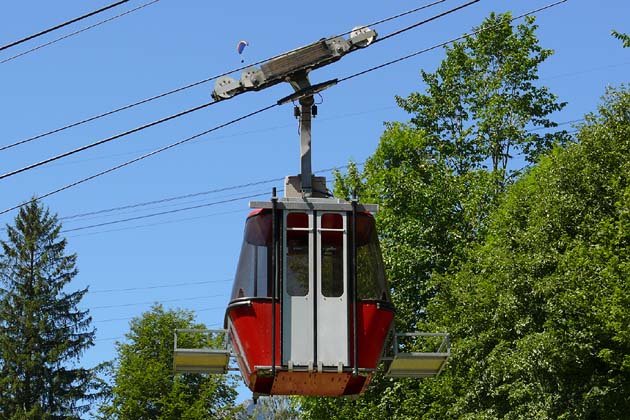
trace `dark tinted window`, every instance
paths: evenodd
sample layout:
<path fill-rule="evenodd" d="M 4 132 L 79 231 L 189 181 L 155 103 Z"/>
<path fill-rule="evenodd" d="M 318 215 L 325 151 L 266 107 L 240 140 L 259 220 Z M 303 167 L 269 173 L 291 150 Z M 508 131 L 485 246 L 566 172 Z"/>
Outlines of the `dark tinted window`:
<path fill-rule="evenodd" d="M 309 291 L 309 244 L 308 215 L 305 213 L 288 213 L 287 218 L 286 247 L 286 274 L 286 291 L 289 296 L 306 296 Z"/>
<path fill-rule="evenodd" d="M 271 278 L 271 216 L 269 212 L 261 212 L 248 218 L 246 224 L 243 244 L 241 249 L 232 292 L 232 299 L 236 299 L 244 297 L 271 297 L 271 285 L 269 281 Z"/>
<path fill-rule="evenodd" d="M 365 299 L 389 300 L 385 277 L 385 273 L 378 238 L 374 224 L 374 218 L 368 214 L 358 213 L 357 218 L 357 277 L 358 299 Z"/>
<path fill-rule="evenodd" d="M 344 291 L 344 257 L 343 240 L 344 236 L 343 227 L 343 216 L 340 214 L 323 214 L 321 218 L 321 247 L 320 251 L 321 261 L 321 285 L 322 295 L 326 297 L 339 297 L 343 295 Z"/>

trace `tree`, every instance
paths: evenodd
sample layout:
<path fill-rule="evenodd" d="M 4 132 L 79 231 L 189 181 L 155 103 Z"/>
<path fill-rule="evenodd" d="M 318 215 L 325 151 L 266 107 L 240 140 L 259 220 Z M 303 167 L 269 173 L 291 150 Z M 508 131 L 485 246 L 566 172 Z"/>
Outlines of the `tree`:
<path fill-rule="evenodd" d="M 565 142 L 564 134 L 539 135 L 529 128 L 555 126 L 548 116 L 564 106 L 546 88 L 535 86 L 538 67 L 552 52 L 539 47 L 533 17 L 514 28 L 511 23 L 511 15 L 491 15 L 476 30 L 475 35 L 446 49 L 446 57 L 435 73 L 421 72 L 427 87 L 426 94 L 413 93 L 407 98 L 397 98 L 398 104 L 413 115 L 410 123 L 388 123 L 375 154 L 368 159 L 362 172 L 353 170 L 336 181 L 335 194 L 347 197 L 356 190 L 363 202 L 377 202 L 381 207 L 376 216 L 384 259 L 396 310 L 397 329 L 401 331 L 418 330 L 450 332 L 448 319 L 426 311 L 442 299 L 441 284 L 433 281 L 436 276 L 448 277 L 458 272 L 467 259 L 469 247 L 485 238 L 488 216 L 495 207 L 504 191 L 519 173 L 510 164 L 512 157 L 518 154 L 530 163 L 549 152 L 554 144 Z M 320 399 L 304 399 L 302 406 L 307 418 L 377 418 L 414 419 L 430 410 L 436 418 L 449 418 L 438 407 L 444 407 L 446 384 L 454 379 L 445 376 L 435 380 L 392 380 L 378 375 L 372 382 L 370 392 L 355 401 Z"/>
<path fill-rule="evenodd" d="M 503 183 L 508 175 L 508 162 L 513 155 L 521 153 L 527 162 L 533 163 L 556 142 L 563 139 L 563 135 L 553 134 L 539 135 L 530 128 L 557 126 L 548 117 L 551 113 L 561 110 L 565 104 L 557 102 L 557 98 L 544 87 L 537 87 L 532 83 L 538 79 L 538 66 L 552 54 L 551 50 L 540 48 L 535 32 L 534 17 L 528 17 L 526 23 L 513 27 L 510 13 L 496 15 L 492 13 L 480 26 L 474 29 L 475 35 L 446 48 L 446 57 L 434 74 L 422 71 L 422 78 L 427 85 L 427 94 L 413 93 L 406 98 L 396 97 L 400 106 L 414 115 L 411 121 L 418 128 L 425 130 L 430 140 L 428 147 L 432 153 L 443 158 L 460 173 L 484 167 L 489 159 L 493 172 L 500 172 L 499 182 Z"/>
<path fill-rule="evenodd" d="M 510 188 L 500 207 L 491 215 L 486 242 L 470 249 L 468 261 L 458 273 L 436 277 L 434 281 L 441 294 L 428 309 L 431 318 L 449 328 L 454 342 L 453 356 L 441 382 L 442 391 L 438 402 L 427 412 L 426 417 L 503 419 L 530 418 L 572 419 L 577 418 L 617 419 L 627 417 L 630 410 L 630 282 L 630 117 L 630 90 L 610 89 L 597 115 L 589 115 L 577 135 L 579 143 L 555 151 Z"/>
<path fill-rule="evenodd" d="M 112 371 L 113 381 L 110 401 L 100 407 L 100 411 L 104 419 L 138 420 L 143 419 L 186 419 L 231 418 L 238 410 L 233 408 L 237 393 L 228 378 L 221 376 L 207 376 L 199 374 L 173 374 L 173 333 L 176 328 L 205 328 L 200 324 L 195 324 L 193 312 L 182 310 L 166 310 L 160 305 L 155 305 L 147 312 L 131 321 L 126 343 L 117 343 L 117 357 Z M 200 347 L 199 337 L 186 336 L 181 338 L 178 344 L 184 347 Z"/>
<path fill-rule="evenodd" d="M 79 310 L 77 306 L 88 289 L 69 291 L 69 285 L 78 272 L 76 266 L 76 254 L 66 255 L 67 240 L 59 237 L 61 226 L 57 218 L 34 199 L 20 209 L 13 226 L 6 227 L 7 240 L 0 240 L 2 251 L 0 258 L 0 419 L 75 419 L 89 409 L 89 403 L 99 396 L 99 382 L 96 376 L 97 369 L 88 369 L 75 366 L 82 353 L 93 344 L 95 331 L 90 327 L 91 319 L 87 310 Z"/>
<path fill-rule="evenodd" d="M 436 292 L 431 282 L 432 276 L 456 271 L 465 257 L 468 246 L 484 237 L 487 213 L 494 207 L 496 178 L 490 171 L 473 170 L 460 174 L 439 155 L 433 155 L 428 146 L 430 140 L 425 131 L 406 124 L 394 123 L 388 125 L 376 151 L 366 162 L 362 174 L 350 171 L 350 177 L 338 177 L 334 192 L 343 196 L 358 188 L 362 202 L 378 202 L 380 207 L 376 217 L 381 245 L 393 302 L 396 308 L 396 327 L 398 331 L 449 331 L 444 325 L 428 323 L 426 312 L 427 307 L 435 297 Z M 429 388 L 433 381 L 397 380 L 383 377 L 382 372 L 377 372 L 367 393 L 356 400 L 317 398 L 304 398 L 301 405 L 306 418 L 368 419 L 373 418 L 415 419 L 423 411 L 421 407 L 432 394 Z"/>
<path fill-rule="evenodd" d="M 541 48 L 535 35 L 534 17 L 513 28 L 510 14 L 498 15 L 493 13 L 475 30 L 477 34 L 446 48 L 446 56 L 435 73 L 421 72 L 427 87 L 427 94 L 413 93 L 407 98 L 397 98 L 398 104 L 413 115 L 410 124 L 388 123 L 375 154 L 367 160 L 362 174 L 352 169 L 347 177 L 340 178 L 335 187 L 336 194 L 348 197 L 352 191 L 358 191 L 363 202 L 378 202 L 382 208 L 377 217 L 382 246 L 393 295 L 402 328 L 413 329 L 422 318 L 433 291 L 428 282 L 433 273 L 443 273 L 456 267 L 463 251 L 471 243 L 482 237 L 486 217 L 506 183 L 506 171 L 515 146 L 527 161 L 533 162 L 552 147 L 555 141 L 564 139 L 563 134 L 541 136 L 524 128 L 532 126 L 554 127 L 555 123 L 548 119 L 548 115 L 564 106 L 546 88 L 534 86 L 538 65 L 550 56 L 551 51 Z M 488 172 L 483 164 L 492 161 L 492 170 Z"/>
<path fill-rule="evenodd" d="M 616 38 L 623 42 L 622 43 L 624 48 L 630 48 L 630 35 L 623 33 L 621 33 L 615 30 L 612 30 L 612 35 Z"/>
<path fill-rule="evenodd" d="M 400 123 L 393 123 L 388 125 L 374 154 L 366 161 L 363 173 L 359 174 L 350 166 L 349 176 L 336 178 L 335 193 L 346 198 L 352 190 L 358 189 L 362 202 L 379 202 L 380 208 L 376 215 L 379 231 L 379 236 L 393 301 L 397 309 L 396 316 L 398 330 L 416 330 L 418 322 L 423 319 L 426 306 L 433 293 L 428 283 L 431 274 L 448 271 L 469 242 L 473 241 L 483 229 L 483 219 L 492 203 L 493 175 L 486 171 L 471 171 L 465 174 L 458 174 L 440 155 L 434 158 L 429 150 L 430 137 L 422 130 Z"/>
<path fill-rule="evenodd" d="M 282 420 L 297 420 L 301 419 L 298 401 L 295 397 L 285 396 L 260 397 L 255 405 L 251 400 L 244 403 L 248 405 L 245 411 L 238 415 L 238 420 L 261 420 L 265 419 Z"/>

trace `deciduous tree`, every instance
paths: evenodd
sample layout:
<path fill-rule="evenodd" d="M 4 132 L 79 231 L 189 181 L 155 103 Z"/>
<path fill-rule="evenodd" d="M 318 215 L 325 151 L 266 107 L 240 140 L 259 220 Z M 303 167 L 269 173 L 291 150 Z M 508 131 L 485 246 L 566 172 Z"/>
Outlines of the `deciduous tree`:
<path fill-rule="evenodd" d="M 335 193 L 346 197 L 357 190 L 363 202 L 376 202 L 381 206 L 377 219 L 386 268 L 397 310 L 397 329 L 402 330 L 425 330 L 450 332 L 448 318 L 427 315 L 427 309 L 442 299 L 440 285 L 431 280 L 436 276 L 448 277 L 458 272 L 467 259 L 469 247 L 485 238 L 488 216 L 519 171 L 509 163 L 516 154 L 531 164 L 565 139 L 564 133 L 543 135 L 530 129 L 555 127 L 549 115 L 565 106 L 545 88 L 536 86 L 538 66 L 553 53 L 539 46 L 533 17 L 514 27 L 510 15 L 491 14 L 476 30 L 475 35 L 446 48 L 446 57 L 434 73 L 421 72 L 427 87 L 426 93 L 413 93 L 406 98 L 397 98 L 398 103 L 412 115 L 411 123 L 388 123 L 375 153 L 366 162 L 363 171 L 349 171 L 349 175 L 338 179 Z M 454 379 L 446 376 L 436 381 L 393 380 L 377 376 L 372 383 L 372 390 L 357 401 L 306 399 L 302 405 L 308 417 L 414 419 L 430 410 L 438 418 L 447 418 L 442 393 L 455 388 L 443 385 Z"/>
<path fill-rule="evenodd" d="M 610 89 L 597 115 L 589 115 L 577 135 L 579 142 L 564 149 L 558 149 L 509 189 L 503 203 L 491 216 L 486 242 L 470 250 L 468 262 L 455 274 L 434 278 L 440 295 L 429 308 L 430 318 L 448 328 L 454 339 L 454 356 L 439 383 L 442 388 L 439 401 L 431 407 L 426 417 L 505 419 L 530 418 L 572 419 L 577 418 L 617 419 L 626 417 L 630 411 L 630 314 L 630 193 L 630 91 L 623 89 Z"/>
<path fill-rule="evenodd" d="M 126 335 L 127 341 L 117 344 L 117 356 L 113 366 L 113 385 L 110 400 L 99 409 L 104 419 L 136 420 L 144 419 L 165 420 L 175 419 L 198 420 L 213 418 L 229 419 L 238 411 L 234 406 L 236 391 L 230 379 L 217 375 L 210 376 L 199 374 L 174 374 L 173 367 L 174 330 L 178 328 L 205 328 L 194 322 L 194 315 L 191 311 L 179 310 L 166 310 L 160 305 L 154 305 L 151 310 L 132 320 L 130 324 L 130 332 Z M 183 347 L 201 348 L 200 337 L 189 336 L 181 338 L 178 344 Z"/>
<path fill-rule="evenodd" d="M 624 48 L 630 48 L 630 35 L 613 30 L 612 33 L 613 36 L 623 42 L 622 43 Z"/>
<path fill-rule="evenodd" d="M 500 172 L 502 181 L 508 176 L 510 157 L 520 154 L 529 162 L 534 162 L 557 141 L 562 140 L 563 136 L 555 134 L 542 134 L 530 130 L 537 127 L 549 128 L 557 125 L 548 117 L 552 113 L 561 109 L 565 106 L 545 87 L 536 86 L 534 82 L 538 79 L 538 66 L 551 55 L 552 51 L 541 47 L 535 34 L 537 27 L 534 23 L 534 17 L 528 17 L 525 23 L 513 27 L 510 14 L 492 14 L 481 25 L 473 30 L 476 34 L 446 48 L 446 57 L 434 73 L 422 71 L 422 78 L 428 87 L 426 93 L 413 93 L 406 98 L 397 97 L 398 104 L 412 114 L 412 123 L 426 132 L 430 141 L 428 147 L 431 152 L 445 160 L 460 173 L 490 165 L 492 172 Z"/>

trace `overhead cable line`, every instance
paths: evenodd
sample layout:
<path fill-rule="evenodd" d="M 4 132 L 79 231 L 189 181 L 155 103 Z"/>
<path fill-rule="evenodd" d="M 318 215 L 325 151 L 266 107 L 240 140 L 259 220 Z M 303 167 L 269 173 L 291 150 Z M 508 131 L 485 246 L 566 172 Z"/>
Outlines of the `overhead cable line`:
<path fill-rule="evenodd" d="M 207 284 L 218 283 L 225 283 L 231 281 L 233 281 L 233 277 L 227 279 L 190 282 L 171 283 L 164 285 L 155 285 L 139 287 L 121 288 L 104 289 L 100 289 L 88 292 L 90 295 L 95 294 L 111 293 L 115 293 L 135 291 L 140 291 L 160 289 L 166 288 L 181 287 L 186 286 Z"/>
<path fill-rule="evenodd" d="M 2 46 L 0 46 L 0 51 L 2 51 L 33 39 L 69 25 L 79 21 L 103 12 L 110 9 L 128 2 L 130 0 L 122 0 L 117 2 L 101 8 L 81 16 L 62 23 L 36 33 L 18 40 Z"/>
<path fill-rule="evenodd" d="M 547 129 L 549 129 L 561 126 L 583 122 L 586 120 L 583 118 L 578 118 L 580 119 L 576 119 L 562 122 L 558 123 L 555 123 L 555 125 L 551 127 L 537 127 L 527 130 L 527 132 L 541 131 Z"/>
<path fill-rule="evenodd" d="M 124 219 L 90 225 L 62 230 L 61 233 L 65 233 L 88 229 L 90 228 L 106 226 L 131 221 L 154 217 L 167 214 L 171 214 L 180 212 L 190 210 L 208 207 L 220 204 L 223 204 L 240 200 L 245 199 L 259 197 L 268 194 L 268 192 L 261 193 L 213 202 L 199 205 L 159 212 L 146 215 L 132 217 Z"/>
<path fill-rule="evenodd" d="M 170 149 L 225 127 L 236 123 L 266 111 L 279 105 L 276 103 L 257 110 L 244 115 L 184 139 L 160 148 L 123 163 L 61 187 L 33 199 L 39 201 L 44 198 L 48 197 L 86 182 L 112 172 Z M 30 202 L 30 200 L 7 209 L 0 211 L 0 215 L 22 207 Z"/>
<path fill-rule="evenodd" d="M 63 226 L 66 228 L 74 227 L 74 224 L 79 223 L 101 223 L 96 221 L 90 222 L 88 221 L 97 220 L 103 220 L 115 217 L 121 218 L 128 217 L 134 217 L 130 215 L 146 214 L 148 212 L 164 211 L 167 209 L 192 206 L 209 202 L 207 197 L 202 197 L 200 198 L 171 202 L 143 207 L 132 208 L 127 210 L 121 210 L 115 213 L 109 213 L 99 214 L 78 219 L 74 219 L 68 222 L 63 222 Z M 262 190 L 259 188 L 255 190 L 243 190 L 226 193 L 213 199 L 214 200 L 226 200 L 231 198 L 244 196 L 257 193 Z M 281 187 L 275 184 L 268 184 L 271 185 L 276 185 L 276 189 Z M 270 187 L 268 191 L 272 191 Z"/>
<path fill-rule="evenodd" d="M 96 339 L 93 341 L 96 342 L 113 341 L 118 340 L 125 339 L 128 337 L 124 336 L 114 336 L 116 337 L 111 337 Z"/>
<path fill-rule="evenodd" d="M 218 189 L 162 199 L 132 204 L 125 206 L 100 210 L 69 216 L 60 217 L 60 220 L 69 219 L 102 214 L 125 209 L 135 208 L 151 204 L 177 200 L 220 191 L 225 191 L 272 182 L 284 181 L 284 177 L 248 183 L 234 186 L 224 187 Z M 166 221 L 135 226 L 90 233 L 88 235 L 114 232 L 173 223 L 184 221 L 195 220 L 202 218 L 242 212 L 242 208 L 239 209 L 199 216 L 175 219 Z M 318 174 L 330 172 L 339 169 L 347 168 L 350 165 L 342 165 L 340 166 L 314 171 L 314 174 Z M 356 163 L 357 166 L 362 166 L 365 162 Z M 69 237 L 85 236 L 86 234 L 81 235 L 73 235 Z M 247 197 L 239 197 L 239 199 L 246 199 Z M 99 293 L 102 291 L 90 292 L 93 293 Z M 1 232 L 6 228 L 0 228 Z M 119 220 L 116 222 L 123 222 Z"/>
<path fill-rule="evenodd" d="M 411 25 L 404 28 L 391 33 L 383 37 L 377 38 L 374 42 L 374 44 L 381 42 L 405 32 L 430 22 L 438 19 L 479 2 L 481 0 L 472 0 L 468 2 L 454 8 L 450 9 L 426 19 Z"/>
<path fill-rule="evenodd" d="M 338 83 L 340 83 L 371 72 L 411 58 L 445 46 L 485 31 L 500 26 L 498 25 L 483 26 L 476 30 L 451 39 L 447 41 L 443 42 L 396 59 L 348 76 L 338 80 Z M 510 19 L 511 22 L 556 6 L 566 2 L 567 0 L 561 0 L 530 11 L 517 16 Z"/>
<path fill-rule="evenodd" d="M 221 191 L 220 192 L 232 190 L 273 182 L 283 181 L 285 177 L 268 180 L 260 181 L 217 189 L 162 199 L 122 206 L 114 208 L 106 209 L 65 217 L 61 217 L 60 220 L 76 218 L 86 216 L 94 216 L 115 211 L 136 208 L 157 203 L 167 202 Z M 245 199 L 258 197 L 267 194 L 268 192 L 264 192 L 231 198 L 195 206 L 191 206 L 160 212 L 128 218 L 120 219 L 112 221 L 73 228 L 65 229 L 61 231 L 63 233 L 82 230 L 149 218 L 167 214 L 177 213 L 190 210 L 234 202 Z M 318 173 L 330 172 L 336 169 L 347 168 L 348 164 L 338 167 L 325 169 L 313 172 Z M 234 211 L 218 213 L 223 214 L 234 213 Z M 200 217 L 183 219 L 185 220 L 196 219 Z M 163 223 L 155 223 L 149 225 L 154 225 L 165 224 Z M 114 231 L 124 230 L 126 229 L 117 229 Z M 238 212 L 243 211 L 239 208 Z M 359 166 L 364 163 L 358 163 Z M 128 289 L 132 291 L 137 289 Z"/>
<path fill-rule="evenodd" d="M 149 227 L 161 226 L 169 224 L 178 223 L 212 217 L 214 218 L 221 216 L 230 214 L 243 213 L 243 206 L 238 206 L 240 207 L 230 210 L 210 213 L 198 216 L 189 217 L 172 219 L 163 221 L 130 226 L 126 226 L 121 228 L 104 230 L 79 234 L 69 235 L 65 235 L 69 238 L 72 238 L 84 236 L 90 236 L 109 233 L 133 230 Z M 320 172 L 314 172 L 315 174 Z"/>
<path fill-rule="evenodd" d="M 164 198 L 155 200 L 136 203 L 127 205 L 77 214 L 69 216 L 61 217 L 60 220 L 68 220 L 107 213 L 130 209 L 180 200 L 183 199 L 197 197 L 210 194 L 240 189 L 252 186 L 256 186 L 273 182 L 278 182 L 284 180 L 284 176 L 280 178 L 276 178 L 253 182 L 232 186 L 225 187 L 188 194 Z"/>
<path fill-rule="evenodd" d="M 204 191 L 161 199 L 137 203 L 128 205 L 105 209 L 68 216 L 61 217 L 60 220 L 66 220 L 88 216 L 96 215 L 140 207 L 194 197 L 218 192 L 222 192 L 275 182 L 283 181 L 285 177 L 280 177 L 259 181 L 255 181 L 244 184 L 229 186 L 211 190 Z M 585 118 L 580 118 L 556 123 L 554 127 L 538 127 L 526 130 L 529 133 L 576 123 L 583 122 Z M 326 173 L 338 169 L 346 168 L 350 165 L 344 165 L 340 166 L 314 171 L 314 173 Z M 147 225 L 142 225 L 138 227 L 142 227 L 165 224 L 173 221 L 164 222 Z M 180 219 L 174 221 L 197 219 L 205 216 L 200 216 L 192 218 Z M 223 212 L 219 214 L 240 212 L 241 210 L 227 212 Z M 362 166 L 366 162 L 358 162 L 356 166 Z M 81 229 L 91 228 L 97 226 L 87 226 Z M 134 220 L 145 218 L 140 216 Z M 127 229 L 125 228 L 115 230 L 118 231 Z M 185 208 L 180 211 L 188 210 Z M 151 217 L 150 214 L 145 217 Z M 567 132 L 570 134 L 574 132 Z"/>
<path fill-rule="evenodd" d="M 284 177 L 251 182 L 246 184 L 224 187 L 217 189 L 161 199 L 138 203 L 112 208 L 68 216 L 61 217 L 60 220 L 78 218 L 85 216 L 97 215 L 127 209 L 140 207 L 153 204 L 177 200 L 216 192 L 220 192 L 273 182 L 282 181 Z M 94 232 L 87 234 L 90 235 L 122 231 L 168 224 L 215 216 L 242 212 L 241 208 L 234 210 L 226 211 L 199 216 L 176 219 L 153 223 L 102 231 Z M 333 170 L 346 168 L 350 165 L 342 165 L 340 166 L 314 171 L 314 174 L 329 172 Z M 581 118 L 557 123 L 555 127 L 582 122 L 585 119 Z M 554 127 L 537 127 L 525 131 L 529 133 Z M 366 162 L 358 162 L 356 166 L 362 166 Z M 575 130 L 566 133 L 571 134 L 576 132 Z M 85 235 L 74 235 L 71 237 L 81 236 Z M 1 231 L 5 228 L 0 228 Z"/>
<path fill-rule="evenodd" d="M 89 149 L 112 141 L 146 129 L 183 116 L 208 107 L 219 102 L 211 101 L 180 112 L 143 125 L 115 135 L 94 142 L 66 152 L 57 155 L 12 171 L 0 175 L 0 180 L 10 177 L 25 171 L 30 170 L 43 165 L 60 159 Z"/>
<path fill-rule="evenodd" d="M 588 68 L 568 73 L 558 74 L 542 78 L 541 80 L 546 81 L 575 76 L 598 71 L 603 70 L 615 68 L 617 67 L 629 65 L 630 63 L 629 61 L 624 61 L 626 62 L 610 63 L 610 64 L 593 67 Z"/>
<path fill-rule="evenodd" d="M 93 341 L 98 342 L 112 341 L 126 339 L 129 337 L 125 336 L 114 336 L 116 337 L 98 338 Z M 215 327 L 223 325 L 220 321 L 215 323 L 209 324 L 204 324 L 208 327 Z M 193 309 L 193 312 L 199 312 L 202 310 L 198 311 L 194 311 Z M 124 343 L 119 343 L 122 344 L 126 344 Z"/>
<path fill-rule="evenodd" d="M 264 112 L 279 105 L 279 103 L 275 103 L 229 122 L 175 143 L 129 161 L 122 164 L 63 187 L 36 198 L 36 200 L 39 200 L 75 186 L 82 183 L 136 162 L 201 136 L 259 113 Z M 498 26 L 499 25 L 492 25 L 483 27 L 471 32 L 402 57 L 345 77 L 337 80 L 337 84 L 383 68 L 433 50 Z M 511 22 L 558 5 L 564 3 L 569 0 L 561 0 L 525 13 L 510 19 Z M 0 215 L 24 206 L 29 201 L 1 211 Z"/>
<path fill-rule="evenodd" d="M 134 316 L 132 317 L 111 318 L 107 319 L 99 320 L 94 320 L 93 323 L 102 323 L 120 321 L 126 321 L 138 318 L 138 316 Z M 204 312 L 216 310 L 225 309 L 225 305 L 221 306 L 213 307 L 211 307 L 194 310 L 191 310 L 196 313 L 199 312 Z M 213 325 L 219 325 L 219 323 L 215 323 L 217 324 L 210 324 Z"/>
<path fill-rule="evenodd" d="M 217 295 L 201 296 L 197 295 L 192 297 L 180 298 L 169 299 L 167 300 L 139 302 L 120 304 L 96 306 L 89 308 L 90 310 L 103 309 L 108 309 L 125 307 L 129 307 L 146 305 L 150 305 L 156 303 L 162 304 L 163 303 L 169 303 L 194 300 L 215 298 L 224 297 L 223 293 Z"/>
<path fill-rule="evenodd" d="M 5 59 L 0 60 L 0 64 L 3 64 L 51 45 L 63 40 L 87 31 L 94 28 L 137 11 L 158 2 L 160 0 L 153 0 L 147 3 L 146 3 L 122 13 L 83 28 L 40 45 Z M 117 5 L 130 0 L 125 0 L 114 5 Z M 49 32 L 48 29 L 45 33 Z"/>
<path fill-rule="evenodd" d="M 219 189 L 188 194 L 180 196 L 170 197 L 163 199 L 144 202 L 114 208 L 99 210 L 67 217 L 61 217 L 60 220 L 82 217 L 83 216 L 94 215 L 132 208 L 181 199 L 207 194 L 214 192 L 220 192 L 273 182 L 282 181 L 284 177 L 272 179 L 252 182 L 235 186 L 223 187 Z M 181 221 L 192 220 L 210 216 L 198 216 L 193 218 L 178 219 L 174 220 L 124 228 L 113 230 L 118 231 L 150 226 L 161 225 Z M 554 127 L 538 127 L 526 130 L 527 134 L 537 131 L 581 122 L 585 120 L 582 118 L 556 123 Z M 313 172 L 318 173 L 330 172 L 336 169 L 346 168 L 350 165 L 344 165 L 336 167 Z M 241 212 L 243 210 L 239 209 L 232 211 L 213 214 L 211 216 Z M 75 230 L 81 230 L 101 226 L 97 224 L 83 227 Z M 130 220 L 137 220 L 147 217 L 152 217 L 152 215 L 134 217 Z M 123 220 L 115 221 L 108 224 L 122 223 L 129 220 L 128 218 Z M 248 196 L 226 201 L 225 202 L 237 201 L 240 199 L 250 198 Z M 172 213 L 196 208 L 194 207 L 179 209 Z M 356 163 L 357 166 L 362 166 L 365 162 Z M 106 233 L 112 231 L 95 232 L 98 233 Z M 568 132 L 569 135 L 574 132 Z M 220 205 L 223 201 L 218 203 Z"/>
<path fill-rule="evenodd" d="M 140 225 L 128 226 L 115 229 L 111 229 L 93 232 L 82 233 L 78 234 L 71 235 L 67 235 L 68 238 L 72 238 L 86 236 L 91 236 L 100 234 L 124 231 L 139 229 L 145 227 L 149 227 L 177 223 L 184 221 L 196 220 L 204 218 L 221 216 L 223 215 L 240 213 L 244 212 L 242 206 L 237 209 L 229 210 L 228 211 L 216 212 L 199 216 L 190 217 L 174 219 L 159 222 L 142 224 Z"/>
<path fill-rule="evenodd" d="M 0 180 L 13 176 L 20 173 L 60 159 L 86 150 L 111 141 L 165 122 L 193 112 L 217 103 L 217 101 L 212 101 L 201 105 L 161 119 L 110 137 L 92 143 L 75 149 L 43 160 L 12 171 L 4 174 L 0 175 Z M 383 39 L 387 39 L 405 32 L 411 29 L 427 23 L 439 18 L 476 3 L 481 0 L 472 0 L 472 1 L 451 9 L 398 31 L 388 35 Z"/>
<path fill-rule="evenodd" d="M 60 217 L 60 220 L 69 220 L 79 218 L 124 210 L 169 202 L 206 195 L 223 192 L 246 188 L 252 186 L 256 186 L 270 183 L 283 181 L 286 177 L 279 177 L 263 180 L 250 182 L 236 185 L 228 186 L 197 192 L 148 201 L 135 203 L 116 207 L 98 210 L 66 216 Z M 314 172 L 316 173 L 327 173 L 337 169 L 347 168 L 348 165 L 341 165 L 343 166 L 327 168 L 320 170 Z"/>
<path fill-rule="evenodd" d="M 223 204 L 231 203 L 252 198 L 264 196 L 269 194 L 269 191 L 264 191 L 259 193 L 241 196 L 225 200 L 215 201 L 194 206 L 190 206 L 154 213 L 114 220 L 107 222 L 97 223 L 85 226 L 74 228 L 70 228 L 62 230 L 61 233 L 71 232 L 81 230 L 90 229 L 98 227 L 113 225 L 132 221 L 146 219 L 167 214 L 179 213 L 183 211 L 195 210 L 198 209 Z"/>
<path fill-rule="evenodd" d="M 59 162 L 55 164 L 52 164 L 48 167 L 53 167 L 79 164 L 85 162 L 108 159 L 113 158 L 127 156 L 148 151 L 152 149 L 146 148 L 125 152 L 101 155 L 88 158 L 71 160 L 66 162 Z M 295 123 L 289 123 L 287 124 L 281 124 L 253 130 L 243 131 L 225 135 L 214 137 L 213 140 L 216 141 L 229 139 L 278 130 L 282 129 L 295 127 Z M 379 112 L 386 110 L 399 109 L 396 105 L 391 105 L 389 106 L 374 108 L 364 111 L 344 113 L 329 117 L 318 117 L 319 123 L 365 115 L 365 114 Z"/>
<path fill-rule="evenodd" d="M 371 23 L 365 26 L 371 27 L 379 25 L 399 18 L 419 11 L 426 9 L 441 3 L 445 2 L 447 0 L 439 0 L 418 7 L 380 20 Z M 349 31 L 344 33 L 338 36 L 346 35 L 353 31 Z"/>
<path fill-rule="evenodd" d="M 148 227 L 159 226 L 167 224 L 177 223 L 187 221 L 196 220 L 204 218 L 213 217 L 229 214 L 242 213 L 243 209 L 239 207 L 238 209 L 207 214 L 198 216 L 174 219 L 158 222 L 124 227 L 120 228 L 75 235 L 69 237 L 89 236 L 106 233 L 125 231 Z M 573 120 L 557 123 L 557 126 L 560 126 L 583 121 L 584 119 Z M 344 165 L 327 170 L 314 171 L 314 174 L 325 172 L 335 169 L 347 168 L 349 165 Z M 528 132 L 532 132 L 554 127 L 538 127 L 525 131 Z M 574 134 L 577 130 L 569 131 L 566 134 Z M 355 163 L 358 166 L 362 166 L 366 162 Z"/>
<path fill-rule="evenodd" d="M 4 146 L 0 146 L 1 151 L 45 137 L 89 122 L 94 121 L 119 112 L 180 92 L 209 82 L 236 72 L 244 70 L 249 67 L 255 66 L 290 54 L 286 52 L 281 54 L 219 74 L 207 78 L 160 94 L 123 106 L 61 127 L 20 140 Z M 439 0 L 407 11 L 372 23 L 366 26 L 374 26 L 423 10 L 444 2 L 447 0 Z M 351 31 L 327 38 L 330 39 L 349 34 Z M 299 50 L 306 47 L 296 49 Z M 145 7 L 147 4 L 140 7 Z"/>

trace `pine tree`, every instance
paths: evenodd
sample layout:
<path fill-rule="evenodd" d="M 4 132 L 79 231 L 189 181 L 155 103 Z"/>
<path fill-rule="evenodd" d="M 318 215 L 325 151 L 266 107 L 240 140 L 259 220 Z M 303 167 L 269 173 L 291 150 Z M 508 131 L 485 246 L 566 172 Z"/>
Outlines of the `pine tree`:
<path fill-rule="evenodd" d="M 68 286 L 78 272 L 76 265 L 76 254 L 66 255 L 67 240 L 60 237 L 61 223 L 34 199 L 19 211 L 13 226 L 6 226 L 6 240 L 0 240 L 1 251 L 0 258 L 0 419 L 74 419 L 89 410 L 89 403 L 98 396 L 99 384 L 95 369 L 88 369 L 78 366 L 79 358 L 86 349 L 93 345 L 95 330 L 90 327 L 91 318 L 86 310 L 76 308 L 88 289 L 70 291 Z"/>

